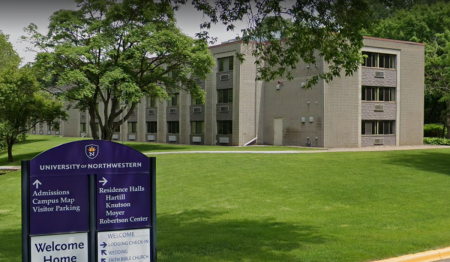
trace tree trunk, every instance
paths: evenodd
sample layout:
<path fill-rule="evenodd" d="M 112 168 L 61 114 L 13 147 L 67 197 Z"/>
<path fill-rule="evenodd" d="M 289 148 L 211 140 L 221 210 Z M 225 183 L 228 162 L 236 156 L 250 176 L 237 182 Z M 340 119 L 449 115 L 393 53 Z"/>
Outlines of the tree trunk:
<path fill-rule="evenodd" d="M 7 139 L 7 144 L 8 158 L 8 162 L 14 162 L 13 153 L 12 155 L 12 150 L 14 142 L 14 140 Z"/>
<path fill-rule="evenodd" d="M 89 116 L 90 114 L 89 125 L 90 125 L 93 139 L 99 139 L 98 130 L 96 130 L 96 121 L 95 123 L 96 116 L 94 110 L 89 109 Z"/>
<path fill-rule="evenodd" d="M 114 131 L 112 127 L 110 126 L 105 126 L 102 130 L 102 140 L 112 141 L 112 137 L 114 133 Z M 108 125 L 108 122 L 106 122 L 105 125 Z"/>

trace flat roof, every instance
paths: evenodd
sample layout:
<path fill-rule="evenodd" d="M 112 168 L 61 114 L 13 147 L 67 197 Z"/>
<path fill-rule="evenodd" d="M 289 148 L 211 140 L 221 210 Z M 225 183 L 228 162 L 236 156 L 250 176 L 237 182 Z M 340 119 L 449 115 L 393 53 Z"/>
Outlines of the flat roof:
<path fill-rule="evenodd" d="M 391 42 L 407 44 L 423 46 L 427 45 L 424 43 L 420 43 L 407 41 L 401 40 L 388 39 L 384 38 L 375 37 L 367 36 L 363 36 L 364 39 Z M 209 46 L 209 48 L 213 48 L 240 43 L 244 42 L 241 40 L 237 40 L 235 41 L 229 42 L 225 42 L 220 44 Z M 253 43 L 255 42 L 250 42 Z"/>
<path fill-rule="evenodd" d="M 393 42 L 406 44 L 417 45 L 424 46 L 427 44 L 414 42 L 400 40 L 396 40 L 390 39 L 382 38 L 367 36 L 363 36 L 364 39 L 377 40 L 382 41 Z"/>

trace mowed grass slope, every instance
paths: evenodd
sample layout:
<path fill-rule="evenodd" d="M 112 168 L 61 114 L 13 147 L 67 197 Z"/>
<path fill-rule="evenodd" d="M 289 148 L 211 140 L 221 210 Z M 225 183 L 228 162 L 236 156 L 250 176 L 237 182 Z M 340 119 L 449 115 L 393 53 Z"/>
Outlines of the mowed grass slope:
<path fill-rule="evenodd" d="M 125 141 L 125 145 L 129 146 L 143 153 L 160 152 L 196 151 L 275 151 L 293 151 L 320 150 L 317 148 L 294 147 L 278 146 L 257 146 L 239 147 L 217 146 L 190 145 L 172 144 L 164 144 L 141 142 L 129 142 Z M 0 150 L 0 165 L 11 165 L 20 166 L 20 160 L 27 160 L 31 159 L 40 153 L 54 147 L 62 144 L 90 138 L 67 137 L 40 135 L 28 135 L 26 142 L 16 143 L 13 148 L 14 163 L 8 163 L 8 158 L 6 150 Z M 114 141 L 118 143 L 122 141 Z"/>
<path fill-rule="evenodd" d="M 317 261 L 367 261 L 401 255 L 450 245 L 450 175 L 450 150 L 439 150 L 282 155 L 166 155 L 157 157 L 158 191 L 158 255 L 160 261 Z"/>
<path fill-rule="evenodd" d="M 438 248 L 450 245 L 450 149 L 431 150 L 308 154 L 174 154 L 157 156 L 158 262 L 194 261 L 199 262 L 263 261 L 280 262 L 292 261 L 307 262 L 341 261 L 345 262 L 368 261 Z M 21 262 L 20 171 L 0 176 L 0 254 L 0 262 Z M 30 151 L 37 146 L 30 145 Z"/>

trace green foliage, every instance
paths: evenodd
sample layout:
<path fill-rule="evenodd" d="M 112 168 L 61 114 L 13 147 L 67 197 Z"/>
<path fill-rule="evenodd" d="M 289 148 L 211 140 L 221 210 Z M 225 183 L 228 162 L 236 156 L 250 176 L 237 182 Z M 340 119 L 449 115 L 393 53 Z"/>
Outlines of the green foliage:
<path fill-rule="evenodd" d="M 34 126 L 38 123 L 43 122 L 52 123 L 56 126 L 58 121 L 66 119 L 67 115 L 63 109 L 62 103 L 56 100 L 48 93 L 41 90 L 39 84 L 36 79 L 32 68 L 28 67 L 24 67 L 19 69 L 15 67 L 10 67 L 0 72 L 0 140 L 4 141 L 8 149 L 9 161 L 13 162 L 12 149 L 13 145 L 17 140 L 25 139 L 24 134 L 30 130 Z"/>
<path fill-rule="evenodd" d="M 426 123 L 439 122 L 445 122 L 448 128 L 450 125 L 450 75 L 448 69 L 450 65 L 450 57 L 448 54 L 450 50 L 450 5 L 447 1 L 434 4 L 419 4 L 414 6 L 410 9 L 399 10 L 387 19 L 381 21 L 374 27 L 369 30 L 368 34 L 379 37 L 416 42 L 422 42 L 426 43 L 425 50 L 425 79 L 426 83 L 425 98 L 425 103 Z"/>
<path fill-rule="evenodd" d="M 293 80 L 292 72 L 296 70 L 298 63 L 302 61 L 313 64 L 323 58 L 329 65 L 329 70 L 325 73 L 315 72 L 309 77 L 305 88 L 311 87 L 321 79 L 328 81 L 343 74 L 350 75 L 357 69 L 361 62 L 360 49 L 363 44 L 361 30 L 368 27 L 373 21 L 366 18 L 372 14 L 369 2 L 365 0 L 347 1 L 338 1 L 318 0 L 314 1 L 302 0 L 292 2 L 276 0 L 260 1 L 255 4 L 251 1 L 243 0 L 232 1 L 220 0 L 210 1 L 194 0 L 193 3 L 198 10 L 202 10 L 211 20 L 202 24 L 202 28 L 209 28 L 212 24 L 220 21 L 227 26 L 228 30 L 233 30 L 235 22 L 245 19 L 249 21 L 249 26 L 242 30 L 241 41 L 252 46 L 252 54 L 257 58 L 258 78 L 267 81 L 273 80 L 277 77 L 285 77 Z M 207 37 L 207 32 L 201 32 L 200 36 Z"/>
<path fill-rule="evenodd" d="M 2 33 L 1 29 L 0 32 L 0 71 L 2 71 L 10 67 L 14 67 L 18 66 L 20 62 L 20 58 L 16 51 L 14 50 L 12 45 L 9 41 L 9 36 Z"/>
<path fill-rule="evenodd" d="M 92 131 L 96 121 L 100 123 L 101 137 L 95 131 L 93 137 L 111 140 L 113 131 L 131 116 L 135 108 L 144 96 L 160 99 L 167 98 L 171 93 L 183 90 L 190 92 L 194 96 L 203 99 L 204 94 L 194 78 L 205 79 L 214 63 L 205 40 L 195 40 L 183 34 L 175 25 L 173 9 L 169 1 L 156 2 L 144 0 L 133 0 L 115 1 L 93 0 L 87 1 L 77 0 L 79 10 L 62 10 L 54 13 L 50 18 L 49 33 L 45 36 L 38 32 L 36 26 L 32 24 L 28 27 L 29 39 L 39 51 L 36 64 L 40 69 L 40 75 L 45 83 L 55 83 L 64 87 L 64 97 L 75 104 L 77 108 L 89 111 Z M 107 109 L 100 112 L 97 105 L 100 101 Z"/>
<path fill-rule="evenodd" d="M 424 137 L 441 137 L 443 136 L 443 132 L 444 126 L 441 124 L 425 124 L 424 127 Z M 447 134 L 447 129 L 445 134 Z"/>
<path fill-rule="evenodd" d="M 424 144 L 437 145 L 449 145 L 450 147 L 450 139 L 443 138 L 431 137 L 425 137 L 424 140 Z"/>

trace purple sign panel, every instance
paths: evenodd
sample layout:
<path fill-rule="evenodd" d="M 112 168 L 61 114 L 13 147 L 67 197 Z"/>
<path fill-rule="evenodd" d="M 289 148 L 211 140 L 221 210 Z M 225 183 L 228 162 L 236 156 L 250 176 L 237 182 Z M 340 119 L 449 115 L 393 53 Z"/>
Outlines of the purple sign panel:
<path fill-rule="evenodd" d="M 112 142 L 99 140 L 84 140 L 75 142 L 64 144 L 42 153 L 31 160 L 30 165 L 30 169 L 32 176 L 57 176 L 74 175 L 97 174 L 122 174 L 126 173 L 141 174 L 148 174 L 150 170 L 150 166 L 148 158 L 138 151 L 124 145 Z"/>
<path fill-rule="evenodd" d="M 101 231 L 106 230 L 115 230 L 150 227 L 151 223 L 151 200 L 150 175 L 141 175 L 130 174 L 126 175 L 96 175 L 97 186 L 96 190 L 97 202 L 97 230 Z"/>
<path fill-rule="evenodd" d="M 30 235 L 44 235 L 57 233 L 78 232 L 85 232 L 89 230 L 89 225 L 88 180 L 88 176 L 65 176 L 63 177 L 46 177 L 30 178 L 30 222 Z"/>

